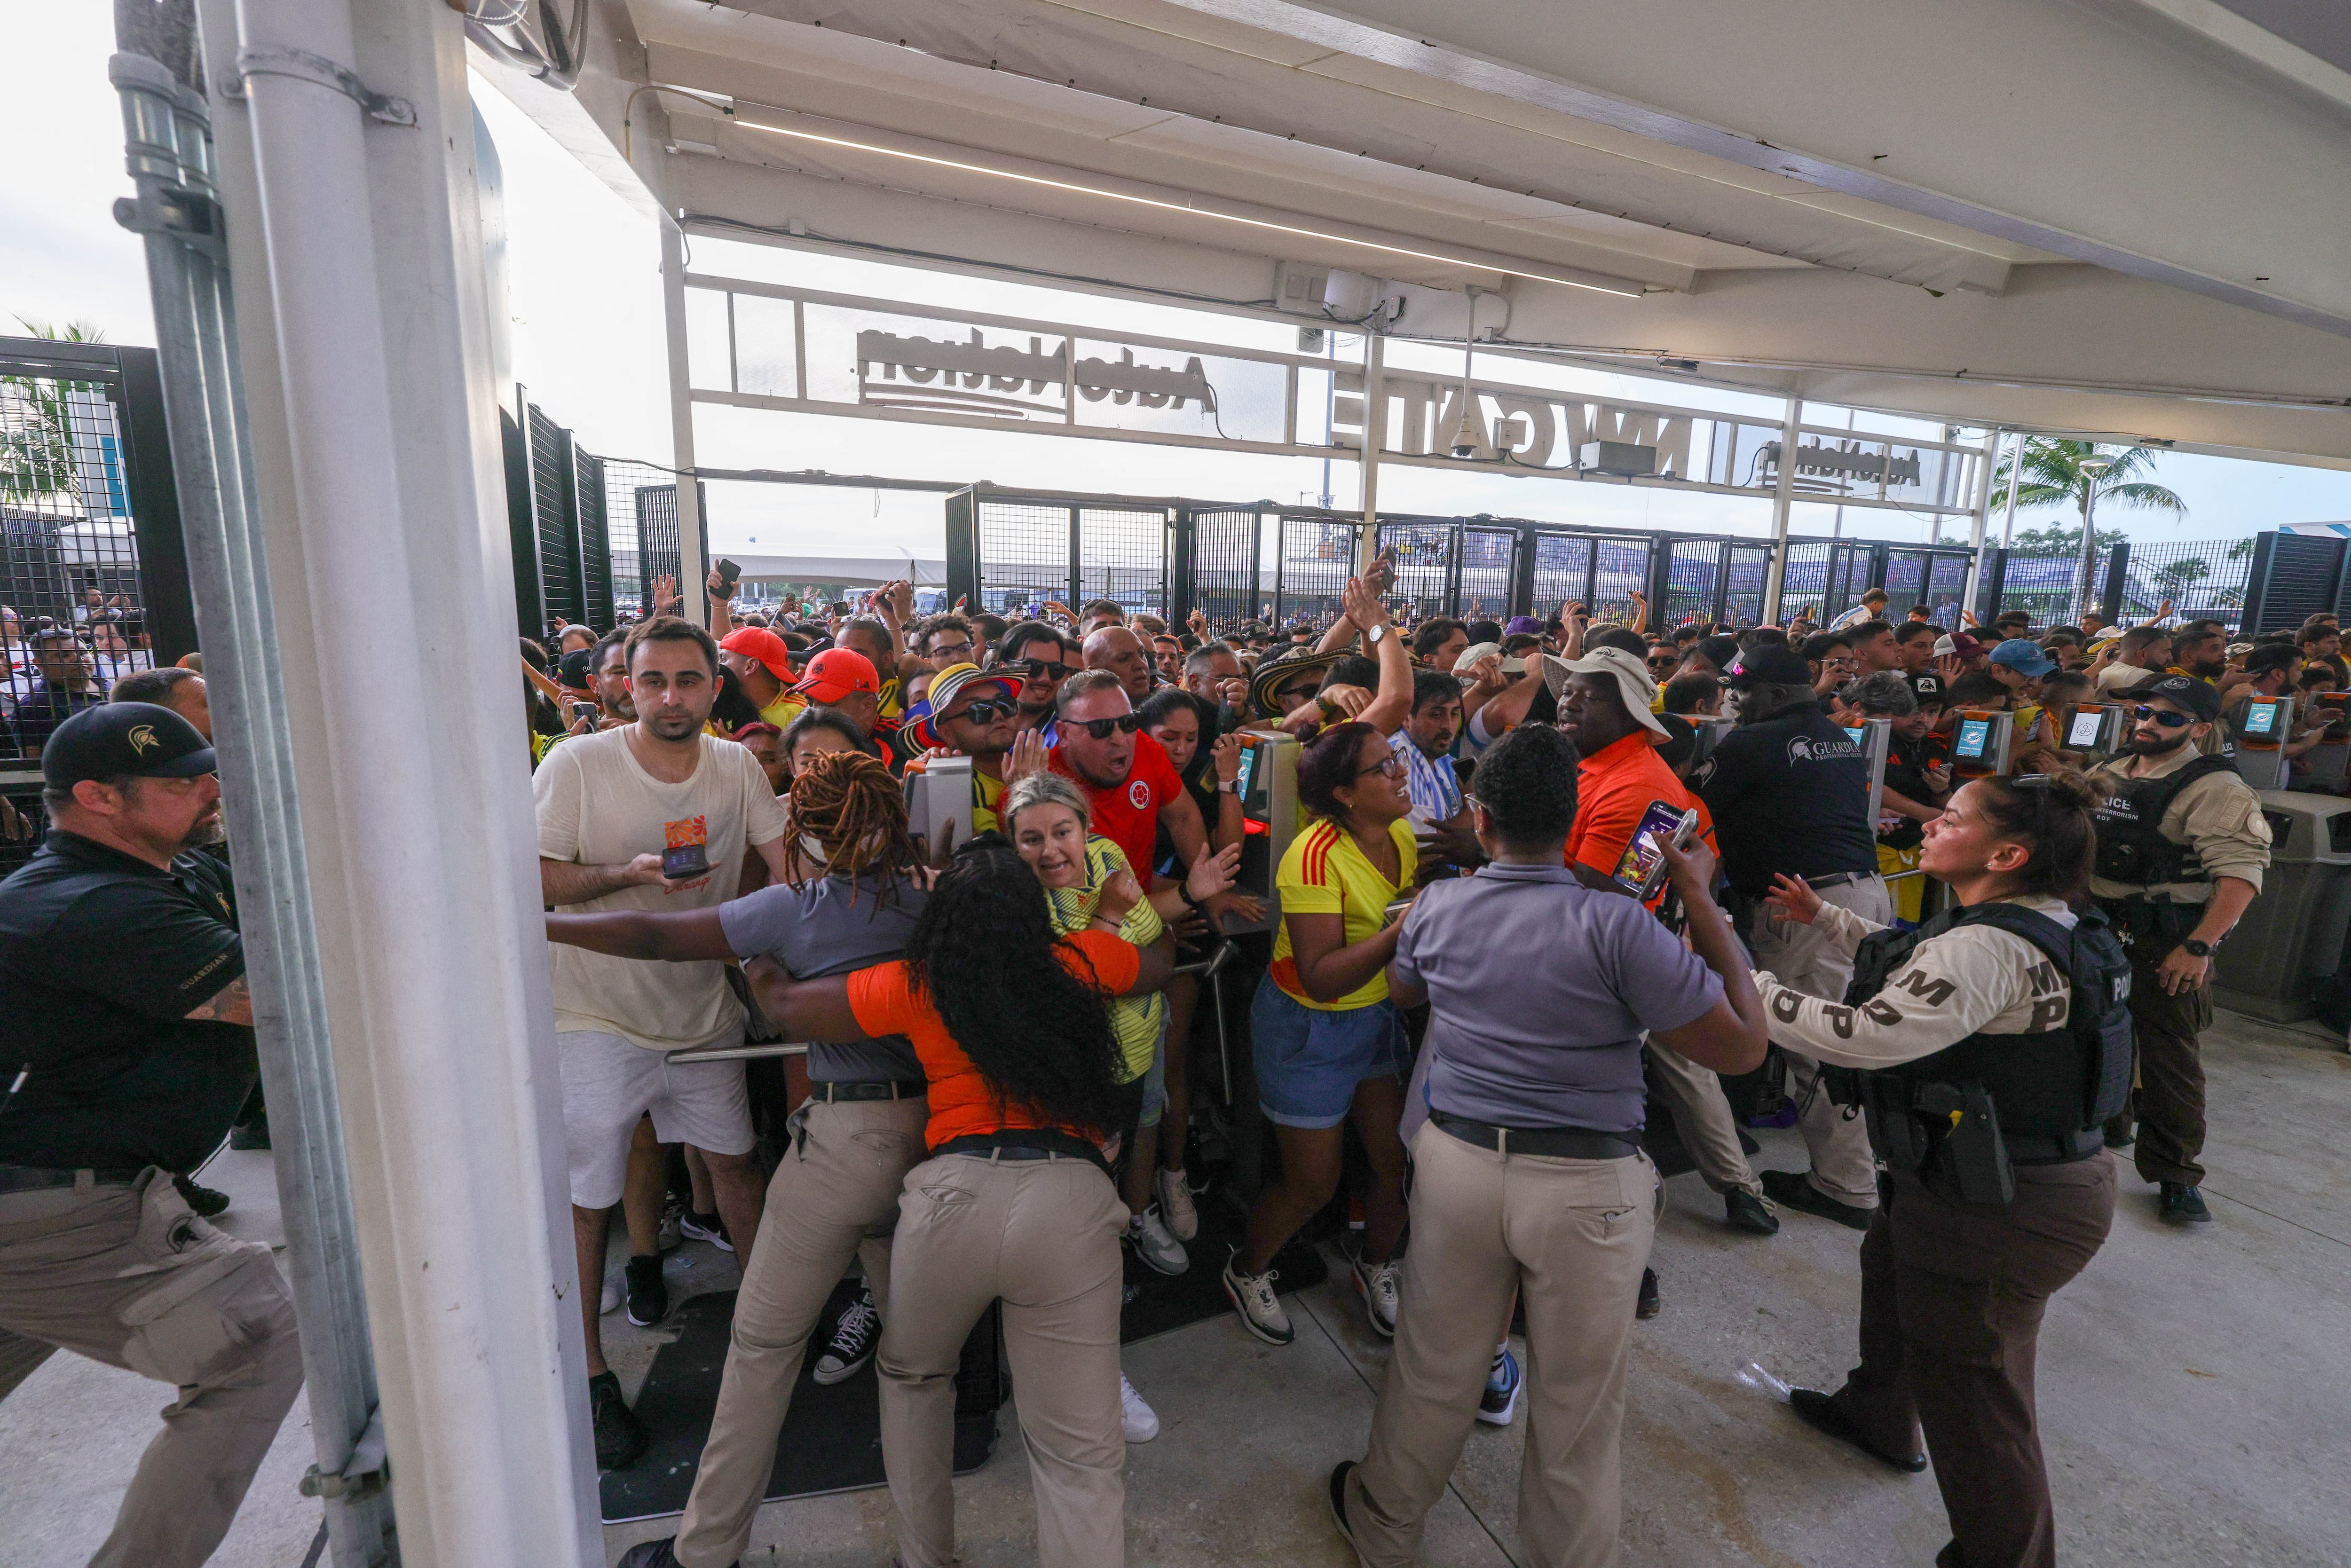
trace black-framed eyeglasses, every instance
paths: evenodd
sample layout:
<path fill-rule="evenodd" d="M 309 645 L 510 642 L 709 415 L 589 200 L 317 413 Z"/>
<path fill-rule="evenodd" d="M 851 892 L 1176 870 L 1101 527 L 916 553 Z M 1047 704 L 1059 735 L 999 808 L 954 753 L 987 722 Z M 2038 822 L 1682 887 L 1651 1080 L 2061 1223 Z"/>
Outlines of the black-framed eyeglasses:
<path fill-rule="evenodd" d="M 929 644 L 928 652 L 933 656 L 955 655 L 960 658 L 971 654 L 975 645 L 968 640 L 958 643 L 946 643 L 935 642 Z"/>
<path fill-rule="evenodd" d="M 1380 762 L 1359 769 L 1354 776 L 1358 779 L 1371 773 L 1377 772 L 1392 779 L 1405 777 L 1406 766 L 1403 758 L 1392 753 Z"/>
<path fill-rule="evenodd" d="M 2156 708 L 2150 706 L 2141 705 L 2131 709 L 2135 723 L 2154 722 L 2166 728 L 2176 729 L 2196 722 L 2192 716 L 2169 710 Z"/>
<path fill-rule="evenodd" d="M 1061 727 L 1081 728 L 1095 741 L 1107 740 L 1114 731 L 1132 735 L 1141 727 L 1143 722 L 1139 715 L 1130 712 L 1114 717 L 1080 721 L 1064 716 L 1059 722 Z"/>
<path fill-rule="evenodd" d="M 989 724 L 1000 717 L 1010 716 L 1019 711 L 1017 703 L 1008 699 L 978 699 L 971 702 L 958 714 L 952 716 L 950 720 L 965 720 L 982 725 Z"/>

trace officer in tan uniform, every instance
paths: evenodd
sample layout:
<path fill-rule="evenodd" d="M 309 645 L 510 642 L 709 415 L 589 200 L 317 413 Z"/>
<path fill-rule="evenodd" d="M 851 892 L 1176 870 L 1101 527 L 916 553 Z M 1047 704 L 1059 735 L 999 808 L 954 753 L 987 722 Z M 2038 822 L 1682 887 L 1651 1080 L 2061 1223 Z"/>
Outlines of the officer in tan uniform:
<path fill-rule="evenodd" d="M 0 886 L 0 1349 L 16 1367 L 57 1346 L 175 1385 L 179 1395 L 144 1453 L 93 1568 L 195 1568 L 225 1535 L 303 1379 L 290 1295 L 265 1244 L 235 1241 L 193 1214 L 172 1184 L 221 1145 L 257 1077 L 252 1009 L 235 915 L 214 860 L 184 852 L 217 839 L 219 789 L 212 746 L 181 716 L 159 706 L 120 702 L 73 715 L 53 733 L 41 756 L 51 829 L 40 852 Z"/>
<path fill-rule="evenodd" d="M 2210 1218 L 2199 1187 L 2205 1170 L 2197 1161 L 2205 1137 L 2205 1088 L 2198 1036 L 2213 1019 L 2210 969 L 2213 952 L 2260 892 L 2273 841 L 2257 795 L 2227 759 L 2199 750 L 2220 716 L 2216 688 L 2192 676 L 2172 675 L 2139 688 L 2130 743 L 2093 776 L 2114 792 L 2097 810 L 2097 854 L 2090 890 L 2128 946 L 2135 977 L 2130 999 L 2137 1056 L 2136 1169 L 2141 1179 L 2158 1184 L 2160 1216 L 2178 1224 Z M 2107 1146 L 2121 1147 L 2132 1140 L 2130 1113 L 2107 1124 Z"/>

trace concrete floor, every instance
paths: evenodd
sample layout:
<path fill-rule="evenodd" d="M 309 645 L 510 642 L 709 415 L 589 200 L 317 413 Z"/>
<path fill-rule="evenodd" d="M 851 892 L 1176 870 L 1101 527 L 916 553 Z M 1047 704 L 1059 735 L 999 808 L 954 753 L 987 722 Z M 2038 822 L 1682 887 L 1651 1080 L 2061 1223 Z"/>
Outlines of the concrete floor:
<path fill-rule="evenodd" d="M 2215 1111 L 2206 1191 L 2216 1222 L 2181 1233 L 2154 1219 L 2152 1193 L 2126 1173 L 2114 1235 L 2091 1269 L 2053 1303 L 2042 1340 L 2039 1398 L 2057 1507 L 2061 1563 L 2126 1568 L 2277 1568 L 2351 1563 L 2351 1499 L 2340 1474 L 2351 1409 L 2351 1061 L 2336 1038 L 2224 1014 L 2206 1044 Z M 1625 1434 L 1624 1568 L 1924 1568 L 1948 1536 L 1932 1477 L 1901 1478 L 1818 1437 L 1737 1375 L 1750 1361 L 1785 1381 L 1832 1384 L 1850 1363 L 1857 1287 L 1854 1233 L 1798 1215 L 1770 1240 L 1730 1236 L 1704 1186 L 1690 1176 L 1674 1181 L 1656 1249 L 1666 1312 L 1637 1329 Z M 1128 1552 L 1135 1565 L 1276 1563 L 1344 1568 L 1350 1560 L 1326 1521 L 1322 1484 L 1332 1461 L 1361 1453 L 1384 1354 L 1343 1279 L 1293 1300 L 1298 1342 L 1276 1351 L 1222 1317 L 1129 1349 L 1125 1369 L 1163 1420 L 1160 1438 L 1129 1450 Z M 136 1376 L 58 1355 L 0 1406 L 0 1566 L 71 1568 L 95 1545 L 166 1395 Z M 1478 1427 L 1428 1531 L 1426 1563 L 1501 1568 L 1513 1559 L 1521 1418 L 1510 1430 Z M 891 1554 L 885 1495 L 878 1490 L 768 1506 L 760 1514 L 745 1567 L 880 1568 Z M 318 1507 L 293 1490 L 309 1458 L 309 1435 L 298 1405 L 216 1562 L 225 1568 L 298 1568 L 317 1528 Z M 996 1458 L 957 1486 L 963 1558 L 973 1568 L 1034 1561 L 1026 1467 L 1008 1412 Z M 266 1235 L 274 1222 L 261 1156 L 224 1156 L 205 1178 L 235 1192 L 248 1233 Z M 673 1294 L 733 1287 L 732 1259 L 694 1243 L 671 1259 Z M 660 1342 L 607 1318 L 607 1354 L 632 1387 Z M 1761 1165 L 1800 1168 L 1804 1155 L 1792 1133 L 1763 1132 Z M 652 1521 L 606 1531 L 610 1556 L 675 1525 Z"/>

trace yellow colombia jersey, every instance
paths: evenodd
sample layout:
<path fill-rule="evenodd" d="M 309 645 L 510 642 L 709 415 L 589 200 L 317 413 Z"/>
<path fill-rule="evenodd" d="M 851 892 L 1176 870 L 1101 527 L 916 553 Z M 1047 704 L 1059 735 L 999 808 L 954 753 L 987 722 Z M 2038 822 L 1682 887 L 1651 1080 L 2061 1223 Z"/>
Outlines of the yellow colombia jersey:
<path fill-rule="evenodd" d="M 1278 870 L 1277 883 L 1285 917 L 1278 928 L 1270 973 L 1277 985 L 1293 999 L 1312 1009 L 1335 1011 L 1365 1007 L 1386 999 L 1389 994 L 1384 967 L 1357 990 L 1329 1003 L 1309 998 L 1299 979 L 1287 920 L 1292 915 L 1343 914 L 1344 946 L 1352 946 L 1374 935 L 1384 925 L 1385 905 L 1412 885 L 1418 855 L 1412 823 L 1408 818 L 1391 822 L 1389 831 L 1397 850 L 1402 883 L 1394 884 L 1379 873 L 1345 830 L 1329 820 L 1316 821 L 1293 839 Z"/>
<path fill-rule="evenodd" d="M 1116 873 L 1132 869 L 1118 844 L 1099 835 L 1090 835 L 1086 847 L 1085 883 L 1075 888 L 1046 890 L 1055 928 L 1064 934 L 1085 930 L 1095 916 L 1104 884 Z M 1109 1017 L 1123 1059 L 1121 1082 L 1131 1082 L 1149 1071 L 1155 1052 L 1165 1006 L 1164 993 L 1155 991 L 1145 996 L 1113 998 L 1108 1005 Z M 1164 923 L 1146 897 L 1137 902 L 1123 921 L 1117 935 L 1138 947 L 1150 946 L 1165 932 Z M 1138 875 L 1146 890 L 1149 883 Z"/>

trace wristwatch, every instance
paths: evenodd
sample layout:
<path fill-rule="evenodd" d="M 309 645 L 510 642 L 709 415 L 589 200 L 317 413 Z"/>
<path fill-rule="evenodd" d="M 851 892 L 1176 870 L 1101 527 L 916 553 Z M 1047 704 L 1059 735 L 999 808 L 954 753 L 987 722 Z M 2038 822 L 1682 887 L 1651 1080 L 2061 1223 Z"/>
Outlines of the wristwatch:
<path fill-rule="evenodd" d="M 1374 624 L 1364 634 L 1366 648 L 1376 647 L 1380 641 L 1392 631 L 1392 627 L 1385 622 Z"/>
<path fill-rule="evenodd" d="M 2180 943 L 2181 948 L 2191 956 L 2199 958 L 2210 958 L 2218 944 L 2206 942 L 2190 936 Z"/>
<path fill-rule="evenodd" d="M 1217 787 L 1219 792 L 1238 793 L 1238 779 L 1220 780 Z"/>

